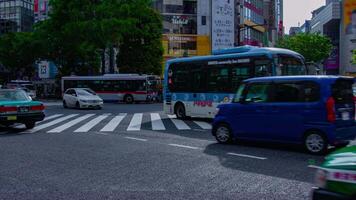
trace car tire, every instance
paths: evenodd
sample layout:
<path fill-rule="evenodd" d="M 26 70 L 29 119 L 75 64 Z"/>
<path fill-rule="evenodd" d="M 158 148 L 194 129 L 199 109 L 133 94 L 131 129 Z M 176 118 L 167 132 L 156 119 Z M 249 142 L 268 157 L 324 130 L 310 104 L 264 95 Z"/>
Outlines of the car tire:
<path fill-rule="evenodd" d="M 34 122 L 27 122 L 29 123 L 25 123 L 26 129 L 31 129 L 35 127 L 36 123 Z"/>
<path fill-rule="evenodd" d="M 79 102 L 76 102 L 75 108 L 77 109 L 81 109 L 80 104 Z"/>
<path fill-rule="evenodd" d="M 63 100 L 63 106 L 64 108 L 68 108 L 66 101 Z"/>
<path fill-rule="evenodd" d="M 125 103 L 128 104 L 132 104 L 134 101 L 134 99 L 132 95 L 125 95 L 124 100 Z"/>
<path fill-rule="evenodd" d="M 328 148 L 328 142 L 326 137 L 321 132 L 317 131 L 309 131 L 305 136 L 303 142 L 305 150 L 310 154 L 321 155 L 325 154 Z"/>
<path fill-rule="evenodd" d="M 222 124 L 218 124 L 214 129 L 214 135 L 218 143 L 225 144 L 231 144 L 233 140 L 232 133 L 231 129 L 230 128 L 227 124 L 221 123 Z"/>
<path fill-rule="evenodd" d="M 178 119 L 185 119 L 187 118 L 185 108 L 183 104 L 182 103 L 178 103 L 177 105 L 176 103 L 175 110 L 175 114 Z"/>

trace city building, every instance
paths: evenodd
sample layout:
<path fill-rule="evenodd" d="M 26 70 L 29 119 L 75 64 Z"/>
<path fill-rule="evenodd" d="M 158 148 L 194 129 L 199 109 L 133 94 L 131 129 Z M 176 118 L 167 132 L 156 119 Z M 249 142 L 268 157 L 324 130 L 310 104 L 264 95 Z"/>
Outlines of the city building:
<path fill-rule="evenodd" d="M 313 16 L 310 23 L 311 28 L 310 29 L 310 33 L 319 33 L 324 35 L 330 38 L 332 42 L 333 48 L 332 52 L 329 58 L 325 60 L 323 67 L 326 74 L 339 74 L 340 58 L 340 31 L 341 9 L 340 2 L 336 0 L 328 0 L 326 5 L 314 11 L 313 12 Z"/>
<path fill-rule="evenodd" d="M 266 46 L 275 46 L 276 42 L 281 38 L 282 38 L 284 34 L 283 19 L 283 1 L 281 0 L 264 0 L 263 4 L 264 12 L 264 16 L 266 24 L 265 23 L 267 37 L 268 39 L 269 44 Z"/>
<path fill-rule="evenodd" d="M 49 15 L 50 8 L 49 4 L 49 0 L 34 0 L 34 22 L 36 23 L 40 21 L 42 21 L 48 19 Z"/>
<path fill-rule="evenodd" d="M 299 27 L 290 27 L 289 34 L 291 36 L 293 36 L 301 32 L 301 28 Z"/>
<path fill-rule="evenodd" d="M 0 0 L 0 35 L 9 32 L 24 32 L 31 31 L 34 19 L 33 10 L 33 1 L 31 0 Z"/>
<path fill-rule="evenodd" d="M 305 20 L 305 22 L 300 28 L 300 32 L 303 33 L 309 33 L 311 29 L 310 21 L 311 22 L 310 20 Z"/>

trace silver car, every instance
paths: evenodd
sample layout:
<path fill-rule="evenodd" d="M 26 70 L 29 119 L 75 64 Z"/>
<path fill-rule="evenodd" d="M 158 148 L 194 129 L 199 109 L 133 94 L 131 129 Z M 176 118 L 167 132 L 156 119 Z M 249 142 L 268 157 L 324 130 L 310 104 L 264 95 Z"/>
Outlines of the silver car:
<path fill-rule="evenodd" d="M 68 107 L 81 109 L 82 108 L 90 108 L 101 109 L 103 106 L 103 101 L 95 92 L 88 88 L 68 88 L 63 95 L 63 106 L 64 108 L 68 108 Z"/>

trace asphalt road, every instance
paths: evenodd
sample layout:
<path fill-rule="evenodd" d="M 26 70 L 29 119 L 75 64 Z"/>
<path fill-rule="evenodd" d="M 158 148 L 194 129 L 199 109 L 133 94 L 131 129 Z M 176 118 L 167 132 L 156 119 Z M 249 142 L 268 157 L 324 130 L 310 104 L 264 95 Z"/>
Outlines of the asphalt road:
<path fill-rule="evenodd" d="M 0 199 L 139 199 L 308 199 L 314 182 L 314 169 L 309 165 L 318 165 L 323 161 L 323 156 L 313 156 L 305 153 L 297 147 L 287 145 L 261 144 L 242 142 L 232 145 L 221 145 L 216 143 L 210 132 L 209 120 L 193 119 L 186 121 L 180 121 L 162 113 L 162 104 L 108 104 L 101 110 L 84 110 L 64 109 L 55 103 L 49 103 L 46 112 L 47 119 L 37 125 L 35 129 L 27 132 L 21 125 L 10 129 L 0 128 Z"/>

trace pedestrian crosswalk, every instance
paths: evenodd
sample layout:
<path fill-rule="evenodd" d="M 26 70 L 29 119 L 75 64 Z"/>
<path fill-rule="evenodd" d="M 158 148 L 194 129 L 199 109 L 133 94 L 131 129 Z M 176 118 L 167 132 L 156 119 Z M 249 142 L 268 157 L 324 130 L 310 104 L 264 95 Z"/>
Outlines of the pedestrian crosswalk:
<path fill-rule="evenodd" d="M 166 115 L 159 113 L 139 113 L 129 114 L 125 113 L 113 114 L 108 113 L 106 114 L 95 114 L 90 113 L 86 114 L 55 114 L 47 116 L 43 121 L 37 123 L 36 127 L 25 132 L 34 133 L 40 132 L 43 133 L 53 133 L 51 134 L 66 132 L 66 131 L 76 133 L 84 133 L 92 131 L 107 133 L 119 131 L 127 131 L 129 132 L 145 130 L 162 131 L 178 130 L 178 131 L 202 129 L 203 130 L 210 130 L 211 126 L 210 123 L 203 121 L 186 121 L 177 119 L 175 115 Z"/>

